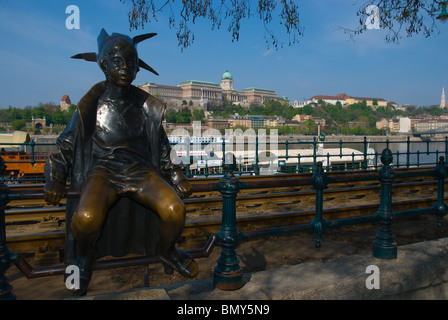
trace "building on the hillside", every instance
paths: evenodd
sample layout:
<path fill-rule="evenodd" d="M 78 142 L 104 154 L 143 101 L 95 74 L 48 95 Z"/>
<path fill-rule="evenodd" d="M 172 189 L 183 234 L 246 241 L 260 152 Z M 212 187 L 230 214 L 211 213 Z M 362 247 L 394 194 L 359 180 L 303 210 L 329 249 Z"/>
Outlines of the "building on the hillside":
<path fill-rule="evenodd" d="M 292 127 L 298 127 L 302 124 L 299 121 L 295 120 L 293 120 L 285 119 L 285 126 Z"/>
<path fill-rule="evenodd" d="M 302 115 L 298 114 L 294 116 L 292 120 L 294 120 L 300 122 L 306 121 L 310 119 L 313 120 L 313 116 L 311 115 Z"/>
<path fill-rule="evenodd" d="M 211 82 L 200 81 L 192 80 L 182 82 L 179 86 L 182 90 L 182 100 L 191 101 L 193 102 L 193 106 L 200 106 L 205 103 L 210 102 L 222 103 L 222 89 L 218 84 Z"/>
<path fill-rule="evenodd" d="M 399 128 L 400 123 L 399 118 L 394 118 L 389 120 L 389 128 L 390 132 L 399 132 L 400 126 Z"/>
<path fill-rule="evenodd" d="M 408 117 L 401 117 L 399 120 L 399 132 L 402 133 L 410 133 L 411 131 L 411 119 Z"/>
<path fill-rule="evenodd" d="M 285 125 L 285 120 L 283 117 L 279 116 L 263 116 L 264 118 L 264 127 L 281 127 Z"/>
<path fill-rule="evenodd" d="M 357 97 L 347 96 L 346 99 L 346 105 L 350 105 L 363 102 L 364 101 L 366 101 L 367 106 L 369 106 L 373 108 L 380 107 L 387 107 L 387 102 L 384 98 L 379 98 Z M 375 103 L 376 100 L 376 105 Z"/>
<path fill-rule="evenodd" d="M 307 100 L 307 104 L 316 103 L 318 103 L 320 99 L 321 101 L 335 105 L 336 105 L 337 102 L 340 102 L 342 106 L 345 106 L 346 102 L 346 97 L 349 97 L 344 93 L 339 94 L 334 96 L 328 95 L 316 95 Z"/>
<path fill-rule="evenodd" d="M 204 120 L 203 123 L 204 127 L 209 128 L 218 129 L 225 129 L 230 127 L 228 119 L 206 119 L 208 120 Z"/>
<path fill-rule="evenodd" d="M 61 110 L 66 111 L 68 111 L 69 106 L 72 104 L 70 99 L 68 95 L 64 95 L 61 100 L 60 103 Z"/>
<path fill-rule="evenodd" d="M 193 80 L 185 81 L 176 86 L 157 84 L 149 82 L 139 86 L 140 88 L 162 100 L 170 107 L 180 108 L 185 102 L 193 108 L 199 108 L 201 107 L 205 109 L 208 104 L 222 104 L 224 99 L 234 104 L 241 104 L 245 105 L 256 104 L 262 104 L 267 100 L 271 99 L 283 103 L 289 103 L 288 99 L 284 97 L 278 97 L 274 90 L 252 87 L 239 90 L 234 90 L 234 80 L 229 71 L 225 71 L 221 78 L 220 84 L 214 82 Z"/>
<path fill-rule="evenodd" d="M 374 108 L 382 106 L 386 107 L 388 103 L 385 99 L 381 98 L 377 98 L 357 97 L 351 96 L 344 93 L 339 94 L 334 96 L 328 95 L 316 95 L 307 100 L 307 104 L 316 104 L 321 100 L 324 102 L 335 105 L 339 102 L 343 106 L 347 106 L 365 101 L 366 101 L 367 106 Z"/>
<path fill-rule="evenodd" d="M 229 125 L 229 127 L 244 127 L 249 128 L 250 126 L 250 120 L 248 116 L 246 115 L 242 116 L 238 114 L 235 114 L 228 117 L 227 117 Z"/>
<path fill-rule="evenodd" d="M 376 128 L 382 130 L 384 130 L 388 128 L 389 126 L 389 120 L 385 118 L 384 118 L 380 119 L 380 120 L 376 122 Z"/>
<path fill-rule="evenodd" d="M 178 86 L 172 86 L 157 84 L 152 82 L 148 82 L 147 84 L 141 87 L 143 89 L 149 93 L 157 98 L 163 98 L 167 104 L 172 100 L 175 101 L 181 101 L 183 98 L 182 88 Z"/>
<path fill-rule="evenodd" d="M 437 118 L 431 118 L 427 119 L 422 119 L 415 123 L 414 128 L 416 132 L 434 131 L 441 130 L 448 131 L 448 120 Z"/>
<path fill-rule="evenodd" d="M 242 94 L 246 97 L 246 101 L 249 103 L 262 104 L 267 100 L 278 100 L 275 91 L 273 90 L 251 87 L 252 88 L 247 88 L 242 90 L 241 93 Z"/>
<path fill-rule="evenodd" d="M 230 102 L 235 104 L 239 104 L 243 103 L 247 101 L 247 97 L 243 94 L 234 89 L 234 87 L 233 76 L 226 69 L 226 72 L 222 75 L 221 79 L 222 99 L 224 99 Z"/>
<path fill-rule="evenodd" d="M 246 115 L 242 116 L 237 114 L 235 114 L 228 117 L 227 118 L 229 128 L 240 127 L 250 128 L 271 127 L 281 127 L 285 125 L 286 121 L 287 120 L 280 116 L 274 116 L 252 115 Z"/>
<path fill-rule="evenodd" d="M 307 106 L 307 101 L 304 101 L 300 102 L 297 100 L 294 101 L 292 106 L 295 108 L 301 108 L 305 106 L 306 104 Z"/>

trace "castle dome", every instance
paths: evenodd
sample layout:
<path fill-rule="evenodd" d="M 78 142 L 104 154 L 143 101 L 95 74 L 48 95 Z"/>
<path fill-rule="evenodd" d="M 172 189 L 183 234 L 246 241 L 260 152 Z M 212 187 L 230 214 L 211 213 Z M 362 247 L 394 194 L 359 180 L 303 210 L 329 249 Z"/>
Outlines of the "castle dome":
<path fill-rule="evenodd" d="M 227 72 L 223 73 L 222 78 L 222 80 L 228 79 L 233 80 L 233 78 L 231 74 L 226 70 L 226 71 Z"/>

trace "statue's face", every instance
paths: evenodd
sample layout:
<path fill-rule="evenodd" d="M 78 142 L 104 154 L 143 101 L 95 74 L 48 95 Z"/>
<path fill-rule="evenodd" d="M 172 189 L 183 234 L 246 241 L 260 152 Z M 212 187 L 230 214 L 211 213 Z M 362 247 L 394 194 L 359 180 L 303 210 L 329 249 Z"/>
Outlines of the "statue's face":
<path fill-rule="evenodd" d="M 138 71 L 138 60 L 137 55 L 135 49 L 128 45 L 119 45 L 118 43 L 110 53 L 105 63 L 105 72 L 108 80 L 117 85 L 123 87 L 129 86 L 135 78 Z"/>

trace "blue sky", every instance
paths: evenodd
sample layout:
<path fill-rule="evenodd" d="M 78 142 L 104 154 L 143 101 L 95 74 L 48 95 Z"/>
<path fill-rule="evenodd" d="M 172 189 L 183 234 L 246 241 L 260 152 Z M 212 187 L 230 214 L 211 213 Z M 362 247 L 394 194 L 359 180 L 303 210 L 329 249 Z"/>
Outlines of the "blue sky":
<path fill-rule="evenodd" d="M 139 56 L 159 72 L 158 77 L 144 70 L 140 71 L 134 83 L 141 84 L 150 81 L 174 86 L 185 80 L 199 80 L 219 83 L 223 73 L 227 70 L 233 75 L 235 89 L 240 90 L 249 87 L 257 87 L 275 90 L 278 95 L 301 101 L 317 94 L 333 95 L 344 93 L 355 96 L 382 98 L 402 104 L 428 105 L 439 104 L 443 85 L 448 90 L 448 24 L 438 24 L 440 34 L 427 38 L 417 36 L 401 39 L 399 45 L 384 43 L 385 31 L 372 29 L 352 41 L 339 27 L 356 28 L 358 21 L 357 12 L 363 1 L 351 0 L 308 0 L 298 1 L 304 34 L 296 44 L 276 50 L 268 48 L 263 37 L 265 29 L 255 17 L 243 22 L 239 42 L 232 42 L 224 21 L 221 30 L 211 31 L 208 21 L 200 21 L 191 27 L 195 35 L 195 40 L 192 46 L 181 52 L 174 29 L 169 29 L 167 16 L 160 16 L 159 22 L 144 26 L 144 30 L 130 31 L 127 14 L 129 6 L 117 0 L 44 0 L 40 1 L 28 0 L 4 1 L 0 1 L 0 55 L 2 71 L 0 75 L 0 108 L 33 106 L 48 102 L 58 103 L 64 94 L 68 94 L 73 103 L 77 103 L 86 91 L 95 83 L 103 80 L 104 76 L 96 64 L 69 58 L 74 54 L 98 50 L 95 42 L 102 27 L 110 33 L 117 32 L 134 36 L 142 33 L 157 32 L 157 36 L 139 44 Z M 68 16 L 65 8 L 70 5 L 77 5 L 80 11 L 80 29 L 67 29 L 65 23 Z"/>

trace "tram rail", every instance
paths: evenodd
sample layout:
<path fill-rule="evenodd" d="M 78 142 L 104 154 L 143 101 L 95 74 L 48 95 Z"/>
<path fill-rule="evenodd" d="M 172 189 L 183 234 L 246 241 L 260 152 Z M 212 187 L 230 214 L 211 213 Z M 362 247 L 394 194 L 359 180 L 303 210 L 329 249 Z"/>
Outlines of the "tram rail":
<path fill-rule="evenodd" d="M 281 177 L 284 182 L 273 188 L 266 188 L 253 190 L 247 189 L 241 191 L 237 198 L 237 222 L 238 230 L 251 230 L 308 223 L 312 220 L 315 214 L 315 192 L 312 185 L 306 184 L 296 187 L 288 187 L 288 181 L 299 179 L 309 179 L 309 175 L 290 175 L 286 176 L 246 177 L 239 179 L 244 183 L 254 183 L 268 180 L 277 181 Z M 41 248 L 63 248 L 65 241 L 65 206 L 53 207 L 43 205 L 43 197 L 42 185 L 30 186 L 18 186 L 12 186 L 11 190 L 24 190 L 36 201 L 41 201 L 41 207 L 27 207 L 26 201 L 32 200 L 12 200 L 6 209 L 7 239 L 8 246 L 12 252 L 35 252 Z M 370 181 L 346 182 L 332 184 L 332 188 L 326 189 L 324 199 L 325 203 L 324 216 L 326 220 L 333 220 L 375 214 L 379 204 L 380 186 L 377 180 Z M 199 187 L 192 198 L 184 200 L 187 210 L 187 219 L 183 234 L 183 239 L 192 243 L 205 242 L 208 237 L 218 231 L 221 224 L 222 208 L 222 199 L 217 191 L 212 190 L 218 179 L 200 179 L 191 182 Z M 412 180 L 408 178 L 404 181 L 394 184 L 394 210 L 398 211 L 430 206 L 436 199 L 437 181 L 432 177 L 417 177 Z M 19 232 L 9 230 L 13 225 L 21 225 L 23 231 Z M 26 232 L 26 225 L 30 225 L 34 232 Z M 36 228 L 36 225 L 43 225 L 42 229 Z"/>

